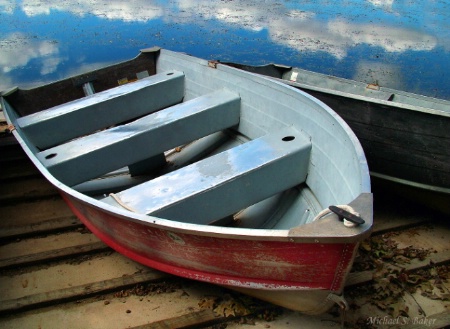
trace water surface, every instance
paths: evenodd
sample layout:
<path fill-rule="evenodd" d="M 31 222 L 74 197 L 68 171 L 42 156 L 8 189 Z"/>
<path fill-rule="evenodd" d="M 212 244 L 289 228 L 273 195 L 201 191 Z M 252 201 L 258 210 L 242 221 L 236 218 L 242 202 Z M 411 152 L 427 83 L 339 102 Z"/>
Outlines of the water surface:
<path fill-rule="evenodd" d="M 201 58 L 252 64 L 276 63 L 297 66 L 301 68 L 445 99 L 450 99 L 450 4 L 442 0 L 405 1 L 391 0 L 314 1 L 262 0 L 159 0 L 99 1 L 87 0 L 54 2 L 30 0 L 16 1 L 0 0 L 0 90 L 16 85 L 25 88 L 84 72 L 103 65 L 136 57 L 140 49 L 155 46 L 188 53 Z"/>

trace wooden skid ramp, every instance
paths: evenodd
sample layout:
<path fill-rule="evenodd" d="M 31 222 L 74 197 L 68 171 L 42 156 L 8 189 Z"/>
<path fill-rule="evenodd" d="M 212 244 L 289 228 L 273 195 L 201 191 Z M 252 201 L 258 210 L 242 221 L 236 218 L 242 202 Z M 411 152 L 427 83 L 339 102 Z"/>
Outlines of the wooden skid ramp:
<path fill-rule="evenodd" d="M 0 190 L 0 233 L 2 238 L 0 248 L 0 328 L 56 327 L 75 328 L 321 328 L 341 328 L 344 320 L 346 328 L 370 327 L 387 329 L 395 320 L 402 324 L 401 328 L 440 328 L 450 325 L 450 278 L 448 272 L 450 249 L 448 242 L 450 232 L 449 219 L 399 198 L 393 203 L 393 197 L 375 187 L 375 230 L 371 238 L 363 244 L 347 283 L 346 298 L 352 308 L 343 314 L 337 308 L 322 316 L 308 316 L 275 307 L 215 286 L 179 278 L 145 267 L 118 254 L 106 246 L 88 231 L 71 213 L 52 187 L 48 185 L 32 166 L 9 134 L 0 138 L 1 163 Z"/>

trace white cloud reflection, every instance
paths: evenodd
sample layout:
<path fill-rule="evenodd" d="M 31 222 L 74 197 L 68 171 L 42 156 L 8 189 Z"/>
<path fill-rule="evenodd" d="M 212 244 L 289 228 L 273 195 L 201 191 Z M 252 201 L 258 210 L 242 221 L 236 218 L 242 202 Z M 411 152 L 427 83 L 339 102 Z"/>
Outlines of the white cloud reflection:
<path fill-rule="evenodd" d="M 230 2 L 212 2 L 208 0 L 179 0 L 178 5 L 183 11 L 193 17 L 214 18 L 233 25 L 239 25 L 241 28 L 258 31 L 266 28 L 272 41 L 290 47 L 299 51 L 319 51 L 326 52 L 340 59 L 345 57 L 349 49 L 360 44 L 365 44 L 383 48 L 389 52 L 401 52 L 409 50 L 431 50 L 437 45 L 437 39 L 431 35 L 395 26 L 390 26 L 379 24 L 363 24 L 349 22 L 343 19 L 325 22 L 319 19 L 315 13 L 301 10 L 291 10 L 274 1 L 272 4 L 259 5 L 255 1 L 237 0 Z M 374 0 L 370 1 L 374 6 L 391 7 L 394 0 Z"/>
<path fill-rule="evenodd" d="M 308 16 L 310 17 L 298 19 L 296 16 L 288 16 L 285 19 L 272 21 L 268 27 L 268 31 L 272 41 L 302 52 L 307 51 L 312 52 L 316 52 L 320 51 L 328 53 L 340 59 L 344 58 L 350 45 L 347 37 L 338 33 L 331 27 L 315 19 L 313 15 Z"/>
<path fill-rule="evenodd" d="M 437 39 L 431 35 L 408 29 L 396 27 L 379 26 L 372 24 L 353 24 L 343 21 L 337 20 L 328 22 L 329 28 L 339 35 L 344 35 L 348 39 L 348 43 L 353 46 L 362 43 L 383 48 L 388 52 L 402 52 L 410 50 L 419 51 L 430 50 L 437 46 Z"/>
<path fill-rule="evenodd" d="M 11 71 L 26 66 L 31 60 L 37 60 L 41 75 L 46 75 L 55 72 L 62 60 L 59 55 L 59 50 L 56 43 L 49 41 L 37 41 L 29 38 L 25 35 L 21 33 L 13 33 L 0 40 L 0 89 L 9 88 L 14 83 L 8 74 Z"/>
<path fill-rule="evenodd" d="M 250 1 L 225 1 L 220 3 L 204 0 L 197 1 L 195 0 L 179 0 L 177 6 L 185 15 L 189 16 L 191 21 L 195 21 L 200 17 L 207 20 L 215 19 L 231 25 L 237 25 L 238 27 L 250 30 L 259 31 L 267 27 L 268 22 L 271 17 L 262 13 L 261 7 L 268 8 L 272 4 L 261 6 L 256 6 Z"/>
<path fill-rule="evenodd" d="M 60 62 L 59 56 L 59 50 L 56 43 L 49 41 L 36 41 L 27 37 L 27 36 L 21 33 L 13 33 L 0 40 L 0 65 L 2 73 L 7 73 L 14 69 L 25 66 L 30 61 L 34 59 L 42 59 L 41 64 L 42 65 L 41 72 L 46 72 L 42 74 L 54 72 Z"/>
<path fill-rule="evenodd" d="M 394 2 L 394 0 L 368 0 L 368 2 L 377 7 L 381 7 L 385 9 L 391 10 Z"/>
<path fill-rule="evenodd" d="M 14 0 L 0 0 L 0 12 L 8 14 L 12 14 L 16 6 L 16 1 Z"/>
<path fill-rule="evenodd" d="M 89 14 L 113 20 L 131 21 L 138 21 L 145 22 L 156 18 L 162 16 L 164 11 L 162 7 L 155 4 L 157 2 L 144 0 L 135 0 L 123 1 L 119 0 L 103 1 L 81 0 L 74 2 L 68 1 L 43 3 L 41 0 L 24 0 L 22 3 L 22 9 L 27 16 L 45 15 L 49 15 L 52 10 L 71 13 L 78 16 L 84 16 Z"/>

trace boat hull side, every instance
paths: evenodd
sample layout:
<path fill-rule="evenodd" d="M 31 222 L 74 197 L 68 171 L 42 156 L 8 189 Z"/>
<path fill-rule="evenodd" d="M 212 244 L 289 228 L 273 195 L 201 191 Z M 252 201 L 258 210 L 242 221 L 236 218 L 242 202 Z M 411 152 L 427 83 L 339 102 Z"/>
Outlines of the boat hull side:
<path fill-rule="evenodd" d="M 450 193 L 450 140 L 448 136 L 448 127 L 450 123 L 450 117 L 434 115 L 427 113 L 405 109 L 388 107 L 384 105 L 336 96 L 327 95 L 323 93 L 308 91 L 315 97 L 332 107 L 349 125 L 358 137 L 364 149 L 371 171 L 385 175 L 445 189 Z"/>
<path fill-rule="evenodd" d="M 332 293 L 341 293 L 348 273 L 351 267 L 358 243 L 295 243 L 286 238 L 286 241 L 270 241 L 259 239 L 220 238 L 202 235 L 197 235 L 192 232 L 176 232 L 160 227 L 125 219 L 121 216 L 105 211 L 62 192 L 62 196 L 79 219 L 97 236 L 108 245 L 123 255 L 152 268 L 183 277 L 230 287 L 237 290 L 252 292 L 258 296 L 258 290 L 267 292 L 288 291 L 293 294 L 309 296 L 320 295 L 319 305 L 323 302 L 323 296 Z M 316 291 L 316 294 L 309 295 L 307 291 Z"/>
<path fill-rule="evenodd" d="M 122 80 L 131 81 L 136 80 L 136 73 L 145 71 L 150 75 L 156 74 L 156 60 L 157 52 L 148 51 L 142 52 L 136 58 L 104 67 L 76 76 L 31 89 L 18 89 L 13 93 L 7 97 L 9 102 L 22 116 L 34 113 L 65 103 L 84 97 L 85 95 L 83 91 L 82 84 L 87 82 L 91 82 L 96 93 L 118 86 L 118 80 Z"/>

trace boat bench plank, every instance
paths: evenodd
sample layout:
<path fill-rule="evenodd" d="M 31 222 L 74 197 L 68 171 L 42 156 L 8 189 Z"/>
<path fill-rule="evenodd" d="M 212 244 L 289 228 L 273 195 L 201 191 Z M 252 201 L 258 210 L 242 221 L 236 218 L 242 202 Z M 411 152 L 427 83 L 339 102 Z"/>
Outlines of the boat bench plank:
<path fill-rule="evenodd" d="M 167 71 L 135 82 L 123 85 L 86 97 L 17 119 L 17 124 L 36 147 L 42 150 L 62 143 L 77 137 L 129 120 L 142 116 L 181 102 L 184 96 L 184 73 L 177 71 Z"/>
<path fill-rule="evenodd" d="M 92 134 L 46 150 L 37 154 L 38 158 L 57 179 L 70 186 L 78 184 L 120 168 L 153 158 L 160 162 L 159 155 L 170 149 L 221 130 L 229 128 L 238 124 L 240 119 L 240 98 L 238 94 L 225 90 L 220 90 L 148 115 L 129 123 Z"/>
<path fill-rule="evenodd" d="M 246 207 L 300 184 L 306 180 L 311 147 L 311 141 L 293 128 L 289 127 L 243 144 L 175 171 L 103 199 L 107 203 L 120 207 L 124 205 L 136 212 L 168 219 L 199 224 L 209 224 L 229 216 Z"/>

